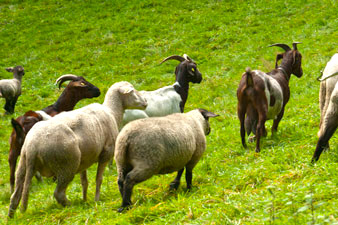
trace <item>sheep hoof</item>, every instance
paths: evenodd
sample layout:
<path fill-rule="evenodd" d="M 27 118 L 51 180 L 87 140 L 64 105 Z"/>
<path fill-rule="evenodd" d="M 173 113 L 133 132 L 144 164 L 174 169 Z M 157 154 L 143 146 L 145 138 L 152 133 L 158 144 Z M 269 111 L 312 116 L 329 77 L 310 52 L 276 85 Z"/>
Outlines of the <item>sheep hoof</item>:
<path fill-rule="evenodd" d="M 258 153 L 260 152 L 260 149 L 256 149 L 255 152 Z"/>
<path fill-rule="evenodd" d="M 126 206 L 124 206 L 123 208 L 123 206 L 118 209 L 117 211 L 120 213 L 123 213 L 121 212 L 126 211 L 130 209 L 130 205 Z"/>
<path fill-rule="evenodd" d="M 172 191 L 177 190 L 179 186 L 179 183 L 177 182 L 172 182 L 171 181 L 169 190 Z"/>

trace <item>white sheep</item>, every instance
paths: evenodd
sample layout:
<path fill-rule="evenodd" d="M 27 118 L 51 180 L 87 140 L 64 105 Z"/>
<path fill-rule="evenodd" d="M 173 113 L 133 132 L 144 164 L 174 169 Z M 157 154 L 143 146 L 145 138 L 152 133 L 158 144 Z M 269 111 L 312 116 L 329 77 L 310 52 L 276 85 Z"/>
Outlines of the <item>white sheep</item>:
<path fill-rule="evenodd" d="M 336 84 L 338 80 L 338 76 L 333 75 L 338 72 L 338 53 L 337 53 L 332 56 L 330 60 L 327 64 L 323 72 L 321 79 L 319 97 L 321 115 L 320 122 L 320 130 L 318 134 L 318 136 L 320 136 L 322 124 L 324 119 L 324 117 L 329 106 L 330 100 L 332 93 L 336 86 Z"/>
<path fill-rule="evenodd" d="M 177 189 L 179 185 L 181 175 L 186 167 L 186 176 L 187 188 L 191 189 L 192 173 L 193 169 L 201 157 L 206 147 L 206 140 L 205 135 L 210 134 L 210 128 L 208 118 L 218 116 L 215 114 L 202 109 L 197 109 L 186 113 L 177 113 L 162 117 L 147 118 L 133 121 L 125 126 L 117 137 L 115 151 L 115 157 L 118 174 L 118 185 L 123 201 L 121 207 L 118 211 L 121 212 L 131 204 L 131 194 L 134 185 L 148 179 L 155 174 L 164 174 L 178 171 L 177 178 L 170 184 L 170 188 Z"/>
<path fill-rule="evenodd" d="M 323 75 L 321 79 L 319 96 L 321 115 L 320 122 L 320 126 L 318 134 L 319 138 L 312 160 L 313 162 L 318 160 L 323 150 L 324 149 L 329 147 L 329 139 L 331 138 L 338 126 L 338 73 L 338 54 L 334 54 L 330 60 L 327 64 L 323 72 Z"/>
<path fill-rule="evenodd" d="M 13 79 L 8 79 L 0 80 L 0 97 L 5 98 L 6 102 L 4 108 L 7 111 L 5 112 L 11 114 L 15 112 L 14 111 L 15 105 L 19 96 L 21 95 L 21 85 L 22 77 L 25 73 L 24 72 L 24 68 L 21 66 L 17 66 L 15 67 L 10 67 L 6 68 L 7 71 L 13 73 Z"/>
<path fill-rule="evenodd" d="M 189 82 L 196 83 L 200 83 L 202 80 L 202 74 L 198 71 L 196 63 L 187 55 L 185 53 L 184 56 L 173 55 L 168 57 L 161 62 L 162 63 L 168 60 L 174 59 L 180 61 L 180 64 L 176 68 L 175 72 L 176 76 L 176 82 L 172 85 L 163 87 L 159 89 L 152 91 L 140 91 L 141 94 L 146 98 L 148 105 L 145 110 L 126 110 L 124 114 L 123 125 L 131 121 L 142 118 L 152 117 L 159 116 L 163 116 L 184 111 L 184 107 L 188 97 L 189 86 Z"/>
<path fill-rule="evenodd" d="M 95 201 L 99 200 L 100 190 L 104 169 L 114 154 L 115 141 L 122 121 L 124 110 L 128 108 L 135 108 L 144 109 L 146 106 L 146 102 L 142 96 L 136 91 L 130 83 L 126 82 L 119 82 L 111 86 L 106 95 L 103 104 L 94 103 L 79 109 L 73 111 L 60 113 L 49 120 L 37 123 L 30 131 L 27 135 L 22 150 L 21 157 L 16 174 L 16 185 L 15 190 L 11 198 L 8 216 L 12 218 L 22 196 L 22 208 L 24 212 L 27 207 L 29 189 L 32 177 L 37 170 L 43 176 L 56 176 L 57 184 L 54 194 L 54 196 L 59 203 L 64 206 L 69 204 L 65 191 L 68 185 L 73 179 L 76 173 L 81 173 L 81 180 L 83 192 L 83 199 L 86 200 L 86 196 L 88 184 L 86 171 L 93 163 L 98 162 L 98 166 L 96 178 L 96 188 Z"/>

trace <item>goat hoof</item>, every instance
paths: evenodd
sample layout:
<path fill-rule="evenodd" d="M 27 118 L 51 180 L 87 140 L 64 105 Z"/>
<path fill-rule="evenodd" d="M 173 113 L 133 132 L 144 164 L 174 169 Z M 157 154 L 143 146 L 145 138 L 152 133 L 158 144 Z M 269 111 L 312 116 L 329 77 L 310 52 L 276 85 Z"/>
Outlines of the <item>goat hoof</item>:
<path fill-rule="evenodd" d="M 256 149 L 255 152 L 258 153 L 260 152 L 260 149 Z"/>
<path fill-rule="evenodd" d="M 256 139 L 256 136 L 251 136 L 253 137 L 249 137 L 248 140 L 249 143 L 253 143 Z"/>
<path fill-rule="evenodd" d="M 117 210 L 120 214 L 121 213 L 123 212 L 125 208 L 123 207 L 122 207 Z"/>

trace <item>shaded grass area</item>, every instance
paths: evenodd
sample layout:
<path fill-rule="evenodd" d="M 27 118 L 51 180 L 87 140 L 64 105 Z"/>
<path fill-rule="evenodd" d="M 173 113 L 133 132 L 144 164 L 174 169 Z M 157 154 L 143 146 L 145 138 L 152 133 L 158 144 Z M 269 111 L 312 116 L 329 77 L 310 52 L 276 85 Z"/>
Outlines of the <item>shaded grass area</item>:
<path fill-rule="evenodd" d="M 337 164 L 338 160 L 337 137 L 331 139 L 331 149 L 323 154 L 319 162 L 312 167 L 309 163 L 316 144 L 319 120 L 318 97 L 319 84 L 315 79 L 333 54 L 337 52 L 338 21 L 336 17 L 338 8 L 336 1 L 299 0 L 291 1 L 183 1 L 88 1 L 2 1 L 0 5 L 0 68 L 22 64 L 27 72 L 23 79 L 23 92 L 16 105 L 16 113 L 12 116 L 0 116 L 0 221 L 6 221 L 10 195 L 9 190 L 8 141 L 11 130 L 9 118 L 18 116 L 31 109 L 38 110 L 54 102 L 61 93 L 53 83 L 62 74 L 71 73 L 83 76 L 101 89 L 104 94 L 113 82 L 128 80 L 139 90 L 151 90 L 174 83 L 174 70 L 177 63 L 172 61 L 159 66 L 160 61 L 169 55 L 186 53 L 196 61 L 203 76 L 203 82 L 199 85 L 192 85 L 186 107 L 186 111 L 196 108 L 205 108 L 222 115 L 211 121 L 212 133 L 207 137 L 208 145 L 206 152 L 194 171 L 192 192 L 186 192 L 185 181 L 177 192 L 168 192 L 168 186 L 174 175 L 156 176 L 136 186 L 132 199 L 134 204 L 131 210 L 122 214 L 115 212 L 121 201 L 116 182 L 115 164 L 105 171 L 101 202 L 94 202 L 96 165 L 89 169 L 89 190 L 87 203 L 81 202 L 81 187 L 78 175 L 68 188 L 67 193 L 73 205 L 64 208 L 57 204 L 53 196 L 55 184 L 46 178 L 42 184 L 33 179 L 28 209 L 24 214 L 17 212 L 15 217 L 9 224 L 63 223 L 68 224 L 99 223 L 124 224 L 135 223 L 250 224 L 275 223 L 280 224 L 337 223 Z M 276 136 L 263 139 L 261 154 L 254 153 L 254 143 L 246 150 L 241 147 L 236 109 L 237 105 L 236 88 L 246 67 L 268 71 L 273 68 L 276 54 L 282 50 L 266 47 L 273 43 L 290 43 L 300 41 L 299 49 L 303 56 L 304 75 L 300 80 L 293 76 L 290 81 L 291 98 Z M 96 99 L 84 100 L 77 104 L 77 109 L 92 102 L 103 102 L 104 95 Z M 10 78 L 10 74 L 4 71 L 0 73 L 0 79 Z M 270 132 L 271 121 L 266 124 Z"/>

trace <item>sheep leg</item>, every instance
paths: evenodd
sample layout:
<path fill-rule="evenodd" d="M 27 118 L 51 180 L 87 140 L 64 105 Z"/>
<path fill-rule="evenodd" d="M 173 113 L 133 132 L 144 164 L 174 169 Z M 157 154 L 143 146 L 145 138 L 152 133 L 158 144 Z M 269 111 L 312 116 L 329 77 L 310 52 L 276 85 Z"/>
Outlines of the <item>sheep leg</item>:
<path fill-rule="evenodd" d="M 83 201 L 87 201 L 87 195 L 88 185 L 87 172 L 85 169 L 83 172 L 82 171 L 80 175 L 81 179 L 82 191 L 83 197 Z"/>
<path fill-rule="evenodd" d="M 278 126 L 284 114 L 284 106 L 281 111 L 277 117 L 273 122 L 273 125 L 271 130 L 272 134 L 273 137 L 274 135 L 277 131 Z"/>
<path fill-rule="evenodd" d="M 18 96 L 17 96 L 13 98 L 10 103 L 11 104 L 11 108 L 13 114 L 14 113 L 15 105 L 18 99 Z"/>
<path fill-rule="evenodd" d="M 68 185 L 73 179 L 74 178 L 74 174 L 70 174 L 68 175 L 64 173 L 61 176 L 60 173 L 57 177 L 57 184 L 56 188 L 54 192 L 54 196 L 58 203 L 62 205 L 62 206 L 66 206 L 70 204 L 69 200 L 67 198 L 65 193 Z"/>
<path fill-rule="evenodd" d="M 141 169 L 143 170 L 135 169 L 135 168 L 129 172 L 126 176 L 123 186 L 123 194 L 122 198 L 123 198 L 121 207 L 118 210 L 118 212 L 122 212 L 123 210 L 131 205 L 131 200 L 132 190 L 134 186 L 136 184 L 148 179 L 152 176 L 152 169 Z"/>
<path fill-rule="evenodd" d="M 25 156 L 24 154 L 21 158 L 16 176 L 16 185 L 15 190 L 11 197 L 10 202 L 9 210 L 8 215 L 10 218 L 13 217 L 14 213 L 18 206 L 22 196 L 23 187 L 26 174 L 26 163 Z"/>
<path fill-rule="evenodd" d="M 4 108 L 6 112 L 4 113 L 8 114 L 12 114 L 11 104 L 11 100 L 7 99 L 6 98 L 6 102 Z"/>
<path fill-rule="evenodd" d="M 180 170 L 177 172 L 177 175 L 175 179 L 170 184 L 170 190 L 175 190 L 173 189 L 177 190 L 180 184 L 180 180 L 182 175 L 184 171 L 184 168 Z"/>
<path fill-rule="evenodd" d="M 187 186 L 187 188 L 190 192 L 192 185 L 192 169 L 191 169 L 187 167 L 186 166 L 186 171 L 185 175 Z"/>
<path fill-rule="evenodd" d="M 322 127 L 321 135 L 317 143 L 316 149 L 313 156 L 312 161 L 313 162 L 318 160 L 323 150 L 329 146 L 329 141 L 332 136 L 336 130 L 338 126 L 338 122 L 337 115 L 338 117 L 338 112 L 334 109 L 337 108 L 338 104 L 335 103 L 331 101 L 329 104 L 329 107 L 327 111 L 323 122 Z"/>
<path fill-rule="evenodd" d="M 319 100 L 320 104 L 320 112 L 321 112 L 319 128 L 321 128 L 322 123 L 323 121 L 323 117 L 325 113 L 324 114 L 324 109 L 326 97 L 326 81 L 323 81 L 321 82 L 320 83 Z"/>
<path fill-rule="evenodd" d="M 96 190 L 95 201 L 99 201 L 100 195 L 100 190 L 103 178 L 103 176 L 104 170 L 106 166 L 109 162 L 109 160 L 104 162 L 99 162 L 98 165 L 96 179 Z"/>

